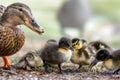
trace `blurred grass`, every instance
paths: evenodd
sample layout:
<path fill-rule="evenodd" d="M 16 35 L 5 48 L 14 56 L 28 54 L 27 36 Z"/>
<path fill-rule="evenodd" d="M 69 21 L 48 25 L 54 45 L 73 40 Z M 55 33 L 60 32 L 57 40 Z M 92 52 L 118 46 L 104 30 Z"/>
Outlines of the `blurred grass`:
<path fill-rule="evenodd" d="M 36 1 L 30 0 L 4 0 L 0 3 L 5 6 L 6 6 L 11 4 L 15 2 L 21 2 L 26 4 L 31 8 L 33 15 L 35 18 L 38 24 L 40 24 L 40 26 L 41 26 L 45 29 L 45 33 L 41 36 L 43 37 L 48 38 L 59 38 L 61 35 L 59 27 L 59 23 L 58 25 L 56 18 L 57 14 L 57 11 L 63 1 L 64 0 L 34 0 Z M 39 36 L 39 35 L 29 29 L 24 26 L 22 26 L 23 29 L 27 36 L 33 37 L 35 36 Z"/>
<path fill-rule="evenodd" d="M 120 9 L 119 11 L 120 7 L 120 0 L 87 0 L 89 1 L 91 5 L 95 15 L 102 15 L 107 17 L 113 20 L 114 21 L 120 21 Z"/>

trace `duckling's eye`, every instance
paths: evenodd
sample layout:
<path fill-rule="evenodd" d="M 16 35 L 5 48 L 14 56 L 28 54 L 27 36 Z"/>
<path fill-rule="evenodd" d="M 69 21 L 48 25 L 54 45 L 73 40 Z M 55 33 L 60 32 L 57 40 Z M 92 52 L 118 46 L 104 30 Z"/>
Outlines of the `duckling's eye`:
<path fill-rule="evenodd" d="M 23 11 L 23 9 L 19 8 L 19 11 Z"/>

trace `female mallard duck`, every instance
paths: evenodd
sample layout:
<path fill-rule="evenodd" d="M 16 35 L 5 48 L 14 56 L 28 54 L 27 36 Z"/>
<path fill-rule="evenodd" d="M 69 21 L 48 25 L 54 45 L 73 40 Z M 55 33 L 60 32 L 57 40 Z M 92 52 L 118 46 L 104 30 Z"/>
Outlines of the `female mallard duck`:
<path fill-rule="evenodd" d="M 40 53 L 41 58 L 43 59 L 45 71 L 48 72 L 49 72 L 48 69 L 47 64 L 57 64 L 59 68 L 59 73 L 62 73 L 61 67 L 61 63 L 65 62 L 70 60 L 72 53 L 73 48 L 72 48 L 71 44 L 71 40 L 69 38 L 63 37 L 59 40 L 59 43 L 58 43 L 54 41 L 51 42 L 51 41 L 47 43 Z"/>
<path fill-rule="evenodd" d="M 120 50 L 110 51 L 107 49 L 100 49 L 96 54 L 96 56 L 94 57 L 96 57 L 91 64 L 90 67 L 91 68 L 95 65 L 96 65 L 98 61 L 103 61 L 103 65 L 104 65 L 106 69 L 114 71 L 113 70 L 115 71 L 111 73 L 114 74 L 118 74 L 118 73 L 120 70 Z"/>
<path fill-rule="evenodd" d="M 82 66 L 83 65 L 89 65 L 90 61 L 89 62 L 90 58 L 90 57 L 86 49 L 87 44 L 85 40 L 82 40 L 78 38 L 74 38 L 73 40 L 72 38 L 72 46 L 74 49 L 73 54 L 72 52 L 71 62 L 75 64 L 78 64 L 79 66 L 80 67 L 76 70 L 79 71 L 79 70 Z"/>
<path fill-rule="evenodd" d="M 30 8 L 26 5 L 22 3 L 15 3 L 10 5 L 5 9 L 5 10 L 2 16 L 1 15 L 0 26 L 0 57 L 1 55 L 3 59 L 6 67 L 10 66 L 11 65 L 7 57 L 5 56 L 9 56 L 14 54 L 18 51 L 20 50 L 23 45 L 25 41 L 25 38 L 24 33 L 21 29 L 20 26 L 17 26 L 23 24 L 30 28 L 32 30 L 40 34 L 44 32 L 44 30 L 39 27 L 39 26 L 34 19 L 31 12 Z"/>
<path fill-rule="evenodd" d="M 13 67 L 20 69 L 27 69 L 27 67 L 31 68 L 36 69 L 43 65 L 43 62 L 41 58 L 38 54 L 37 51 L 31 51 L 29 52 L 24 56 L 21 58 L 17 64 L 13 65 Z"/>

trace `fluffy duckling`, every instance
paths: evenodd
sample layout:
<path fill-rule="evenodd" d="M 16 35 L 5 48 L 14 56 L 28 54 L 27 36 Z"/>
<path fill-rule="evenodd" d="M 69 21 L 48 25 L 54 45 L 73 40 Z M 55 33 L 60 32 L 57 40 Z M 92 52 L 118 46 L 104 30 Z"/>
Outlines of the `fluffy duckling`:
<path fill-rule="evenodd" d="M 45 46 L 42 50 L 40 54 L 40 55 L 43 60 L 44 64 L 45 72 L 50 72 L 48 70 L 47 63 L 52 64 L 57 64 L 59 68 L 59 73 L 62 73 L 61 67 L 61 63 L 68 61 L 69 61 L 72 55 L 73 48 L 72 48 L 71 44 L 71 40 L 69 38 L 63 37 L 59 40 L 59 43 L 55 42 L 49 43 L 46 45 Z"/>
<path fill-rule="evenodd" d="M 74 49 L 73 54 L 72 52 L 71 62 L 79 65 L 79 68 L 76 70 L 79 70 L 82 66 L 83 65 L 88 65 L 89 63 L 90 56 L 89 55 L 87 51 L 86 50 L 86 46 L 87 44 L 85 40 L 80 40 L 79 38 L 76 38 L 72 39 L 72 46 Z"/>
<path fill-rule="evenodd" d="M 96 65 L 98 61 L 103 61 L 103 64 L 105 68 L 112 71 L 115 71 L 111 73 L 114 74 L 118 74 L 118 73 L 120 69 L 120 50 L 110 51 L 107 49 L 100 49 L 96 54 L 95 58 L 96 56 L 95 61 L 94 59 L 90 66 L 91 69 L 94 65 Z"/>
<path fill-rule="evenodd" d="M 97 51 L 101 49 L 106 48 L 110 50 L 111 50 L 111 47 L 105 43 L 101 41 L 93 41 L 89 43 L 88 42 L 87 48 L 89 49 L 90 53 L 94 55 Z"/>
<path fill-rule="evenodd" d="M 21 58 L 17 64 L 13 65 L 13 67 L 20 69 L 27 69 L 27 67 L 32 68 L 36 70 L 38 68 L 43 65 L 43 61 L 42 60 L 38 54 L 37 51 L 33 51 L 29 52 L 24 56 Z"/>
<path fill-rule="evenodd" d="M 22 3 L 14 3 L 8 6 L 7 7 L 4 12 L 2 16 L 1 15 L 0 24 L 0 55 L 3 59 L 5 64 L 5 67 L 9 67 L 11 65 L 10 61 L 9 61 L 7 56 L 13 55 L 14 54 L 21 49 L 24 44 L 25 40 L 25 36 L 23 31 L 22 30 L 19 25 L 23 25 L 22 24 L 27 26 L 28 27 L 32 30 L 40 34 L 44 32 L 45 31 L 41 28 L 40 27 L 36 22 L 32 15 L 31 9 L 26 5 Z"/>

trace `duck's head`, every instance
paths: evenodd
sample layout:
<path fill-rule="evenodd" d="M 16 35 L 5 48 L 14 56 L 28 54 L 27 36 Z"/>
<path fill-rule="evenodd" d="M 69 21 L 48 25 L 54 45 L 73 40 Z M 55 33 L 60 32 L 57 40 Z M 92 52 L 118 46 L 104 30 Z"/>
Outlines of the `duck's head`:
<path fill-rule="evenodd" d="M 101 49 L 97 51 L 95 58 L 91 63 L 90 66 L 91 68 L 95 65 L 100 61 L 104 61 L 112 58 L 111 54 L 110 56 L 110 51 L 109 50 L 104 48 L 105 49 Z"/>
<path fill-rule="evenodd" d="M 26 5 L 22 3 L 14 3 L 10 5 L 9 5 L 6 9 L 2 16 L 1 20 L 4 24 L 5 25 L 12 27 L 23 24 L 30 28 L 32 30 L 40 34 L 44 32 L 44 28 L 43 30 L 36 22 L 33 16 L 32 15 L 31 9 Z"/>
<path fill-rule="evenodd" d="M 73 39 L 72 40 L 72 47 L 75 49 L 79 49 L 83 46 L 82 42 L 83 44 L 82 40 L 78 39 L 80 38 L 75 38 Z"/>
<path fill-rule="evenodd" d="M 72 50 L 73 52 L 73 48 L 71 44 L 72 44 L 70 39 L 65 37 L 62 37 L 59 41 L 59 48 L 62 48 L 66 50 Z"/>

